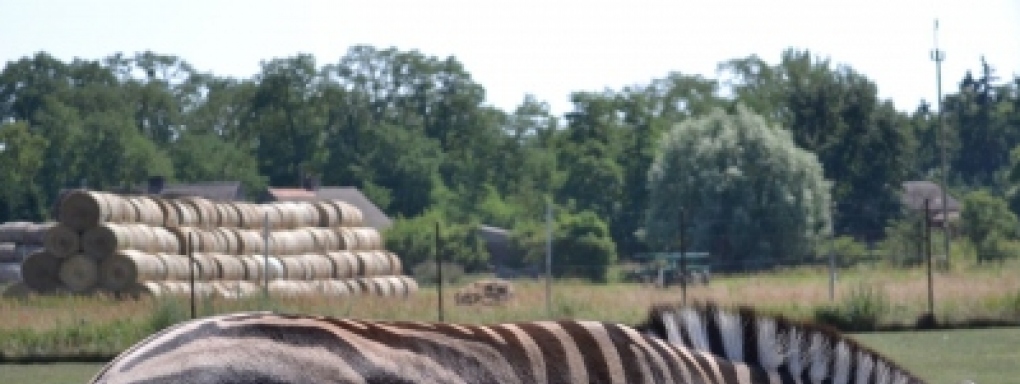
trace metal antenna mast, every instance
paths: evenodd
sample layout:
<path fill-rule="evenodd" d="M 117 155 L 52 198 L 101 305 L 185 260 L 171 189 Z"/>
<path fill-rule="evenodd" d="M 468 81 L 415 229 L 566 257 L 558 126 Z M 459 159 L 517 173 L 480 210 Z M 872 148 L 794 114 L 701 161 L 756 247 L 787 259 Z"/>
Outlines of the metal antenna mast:
<path fill-rule="evenodd" d="M 938 19 L 935 19 L 933 36 L 934 40 L 934 48 L 931 53 L 931 58 L 936 62 L 936 73 L 938 101 L 937 124 L 937 139 L 940 148 L 942 185 L 941 186 L 941 197 L 942 225 L 944 233 L 944 247 L 945 267 L 949 268 L 950 252 L 950 235 L 947 192 L 948 184 L 948 170 L 946 154 L 945 131 L 943 120 L 943 98 L 941 84 L 941 65 L 945 58 L 945 52 L 938 48 L 938 30 L 939 24 Z"/>

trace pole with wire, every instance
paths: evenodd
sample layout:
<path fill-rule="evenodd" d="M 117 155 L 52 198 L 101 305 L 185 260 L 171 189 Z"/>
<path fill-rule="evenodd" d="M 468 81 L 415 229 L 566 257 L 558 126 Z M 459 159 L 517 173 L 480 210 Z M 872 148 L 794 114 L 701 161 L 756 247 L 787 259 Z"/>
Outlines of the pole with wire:
<path fill-rule="evenodd" d="M 937 138 L 940 151 L 941 165 L 941 201 L 942 219 L 941 223 L 944 234 L 944 252 L 945 262 L 944 266 L 948 269 L 950 257 L 950 233 L 948 209 L 948 198 L 947 194 L 948 182 L 948 171 L 943 116 L 943 100 L 941 84 L 941 65 L 945 58 L 945 53 L 938 48 L 938 33 L 939 23 L 937 18 L 934 23 L 934 48 L 931 53 L 931 58 L 936 62 L 936 69 L 937 103 L 938 107 L 937 118 Z"/>

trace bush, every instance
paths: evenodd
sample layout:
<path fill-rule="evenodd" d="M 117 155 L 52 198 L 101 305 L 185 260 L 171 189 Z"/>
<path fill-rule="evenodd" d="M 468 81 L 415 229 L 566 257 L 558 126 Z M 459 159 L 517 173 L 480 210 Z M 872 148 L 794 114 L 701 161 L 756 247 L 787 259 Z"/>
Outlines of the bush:
<path fill-rule="evenodd" d="M 418 264 L 413 269 L 413 276 L 418 283 L 435 285 L 438 280 L 438 269 L 435 262 L 428 261 Z M 458 284 L 464 276 L 464 268 L 457 264 L 446 262 L 442 264 L 443 281 L 447 284 Z"/>
<path fill-rule="evenodd" d="M 814 321 L 829 325 L 845 331 L 873 331 L 877 328 L 883 315 L 891 308 L 887 295 L 880 288 L 863 283 L 851 290 L 838 306 L 825 306 L 817 308 L 814 313 Z"/>

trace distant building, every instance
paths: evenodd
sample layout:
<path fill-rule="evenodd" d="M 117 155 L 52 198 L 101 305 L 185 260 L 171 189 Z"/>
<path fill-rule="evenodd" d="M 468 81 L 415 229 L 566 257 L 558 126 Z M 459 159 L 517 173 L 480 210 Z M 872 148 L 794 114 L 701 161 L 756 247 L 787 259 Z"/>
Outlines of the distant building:
<path fill-rule="evenodd" d="M 943 214 L 942 191 L 941 186 L 929 181 L 908 181 L 903 183 L 904 189 L 902 197 L 902 201 L 904 205 L 909 211 L 914 212 L 923 213 L 926 199 L 928 202 L 928 210 L 927 214 L 930 218 L 933 226 L 941 227 L 946 220 Z M 948 214 L 948 221 L 953 222 L 958 221 L 962 206 L 958 200 L 946 194 L 946 210 Z"/>

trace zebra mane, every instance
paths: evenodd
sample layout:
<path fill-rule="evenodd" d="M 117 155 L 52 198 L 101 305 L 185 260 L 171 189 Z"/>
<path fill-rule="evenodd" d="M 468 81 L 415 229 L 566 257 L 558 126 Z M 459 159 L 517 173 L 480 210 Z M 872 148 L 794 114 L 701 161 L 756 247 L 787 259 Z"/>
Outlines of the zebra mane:
<path fill-rule="evenodd" d="M 642 332 L 661 339 L 679 347 L 708 353 L 722 359 L 754 366 L 776 375 L 797 377 L 806 383 L 856 384 L 863 383 L 886 384 L 920 384 L 925 382 L 911 374 L 887 358 L 827 326 L 796 321 L 782 317 L 761 314 L 749 307 L 724 308 L 712 303 L 696 303 L 687 305 L 661 304 L 653 306 L 645 323 L 635 326 Z"/>

